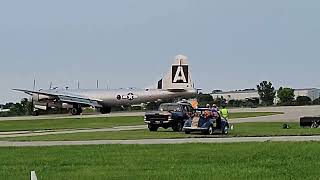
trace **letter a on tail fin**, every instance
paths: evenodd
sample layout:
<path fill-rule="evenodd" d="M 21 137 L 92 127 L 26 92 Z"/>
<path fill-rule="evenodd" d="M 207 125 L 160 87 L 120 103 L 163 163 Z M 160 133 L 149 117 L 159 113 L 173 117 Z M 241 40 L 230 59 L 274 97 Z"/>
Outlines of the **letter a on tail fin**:
<path fill-rule="evenodd" d="M 178 66 L 174 65 L 176 66 L 172 66 L 172 73 L 173 71 L 172 75 L 173 75 L 172 79 L 172 83 L 187 83 L 188 81 L 188 66 L 184 66 L 180 65 Z"/>
<path fill-rule="evenodd" d="M 38 180 L 36 174 L 36 172 L 35 171 L 31 171 L 31 180 Z"/>
<path fill-rule="evenodd" d="M 158 89 L 173 90 L 186 90 L 194 88 L 193 86 L 194 86 L 191 79 L 191 74 L 189 70 L 188 58 L 185 56 L 181 55 L 177 55 L 173 64 L 168 74 L 166 74 L 164 78 L 159 81 L 158 82 Z"/>

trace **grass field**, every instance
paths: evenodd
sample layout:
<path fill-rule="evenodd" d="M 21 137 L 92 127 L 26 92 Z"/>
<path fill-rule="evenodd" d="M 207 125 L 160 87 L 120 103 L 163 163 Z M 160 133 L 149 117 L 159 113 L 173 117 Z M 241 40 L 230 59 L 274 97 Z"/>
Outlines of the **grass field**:
<path fill-rule="evenodd" d="M 272 122 L 269 123 L 261 122 L 259 123 L 244 123 L 236 124 L 234 130 L 229 132 L 231 133 L 228 136 L 219 134 L 211 136 L 207 135 L 203 135 L 199 133 L 195 133 L 188 135 L 181 133 L 177 132 L 173 132 L 170 128 L 166 130 L 162 129 L 158 132 L 150 132 L 146 129 L 147 130 L 122 131 L 118 132 L 102 132 L 80 133 L 68 134 L 52 135 L 36 136 L 30 137 L 26 137 L 4 138 L 0 140 L 21 141 L 54 141 L 63 140 L 67 141 L 76 140 L 116 140 L 149 139 L 159 139 L 164 138 L 168 139 L 173 138 L 200 138 L 229 137 L 262 136 L 278 136 L 282 135 L 286 136 L 293 135 L 320 135 L 320 129 L 303 128 L 299 127 L 299 123 L 288 123 L 291 129 L 282 129 L 282 123 Z"/>
<path fill-rule="evenodd" d="M 224 144 L 191 144 L 169 145 L 114 145 L 51 147 L 17 148 L 0 148 L 0 178 L 6 180 L 29 179 L 30 171 L 35 170 L 39 180 L 53 179 L 60 180 L 116 179 L 215 179 L 301 179 L 308 180 L 319 179 L 320 173 L 318 169 L 320 165 L 320 143 L 316 142 L 289 142 L 287 143 L 246 143 Z"/>
<path fill-rule="evenodd" d="M 47 130 L 70 129 L 93 128 L 105 128 L 118 126 L 139 125 L 144 124 L 143 117 L 139 117 L 135 116 L 136 117 L 113 117 L 91 118 L 81 118 L 75 119 L 71 118 L 61 119 L 34 120 L 30 120 L 8 121 L 0 121 L 0 131 L 9 131 L 32 130 Z"/>
<path fill-rule="evenodd" d="M 46 130 L 69 129 L 93 128 L 105 128 L 118 126 L 139 125 L 144 125 L 143 117 L 113 117 L 91 118 L 67 119 L 59 119 L 37 120 L 30 120 L 8 121 L 0 121 L 0 132 L 7 131 L 11 131 L 34 130 Z M 231 118 L 250 117 L 265 116 L 277 114 L 279 113 L 275 112 L 245 112 L 243 113 L 231 113 L 230 116 Z"/>

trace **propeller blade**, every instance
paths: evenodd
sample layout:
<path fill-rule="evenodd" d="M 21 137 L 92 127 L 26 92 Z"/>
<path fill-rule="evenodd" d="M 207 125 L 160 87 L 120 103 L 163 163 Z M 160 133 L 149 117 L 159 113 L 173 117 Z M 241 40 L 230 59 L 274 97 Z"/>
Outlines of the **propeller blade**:
<path fill-rule="evenodd" d="M 35 90 L 36 84 L 36 79 L 34 77 L 33 84 L 33 92 Z"/>

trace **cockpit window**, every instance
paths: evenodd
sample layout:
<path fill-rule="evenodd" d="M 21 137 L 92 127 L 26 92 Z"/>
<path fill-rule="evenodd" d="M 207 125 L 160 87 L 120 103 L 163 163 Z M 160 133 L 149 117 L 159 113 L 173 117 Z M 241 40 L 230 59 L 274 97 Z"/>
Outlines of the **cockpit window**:
<path fill-rule="evenodd" d="M 171 111 L 180 112 L 181 110 L 180 106 L 178 105 L 172 105 L 166 104 L 162 104 L 161 106 L 160 104 L 159 110 L 162 111 Z"/>

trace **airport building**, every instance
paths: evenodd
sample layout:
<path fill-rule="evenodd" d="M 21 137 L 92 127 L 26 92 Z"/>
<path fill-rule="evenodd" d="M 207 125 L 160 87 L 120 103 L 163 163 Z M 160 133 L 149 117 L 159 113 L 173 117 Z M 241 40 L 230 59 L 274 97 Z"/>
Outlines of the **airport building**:
<path fill-rule="evenodd" d="M 256 99 L 260 99 L 260 97 L 257 90 L 251 89 L 245 89 L 247 90 L 228 91 L 229 92 L 218 91 L 214 91 L 210 94 L 214 97 L 212 98 L 218 98 L 222 97 L 228 101 L 231 100 L 237 100 Z M 294 93 L 296 98 L 299 96 L 306 96 L 310 97 L 312 101 L 320 97 L 320 89 L 314 88 L 307 88 L 305 89 L 295 89 Z M 276 97 L 275 102 L 275 103 L 279 102 L 279 101 Z"/>
<path fill-rule="evenodd" d="M 4 109 L 4 105 L 1 105 L 0 103 L 0 112 L 9 112 L 11 110 L 9 109 Z"/>

